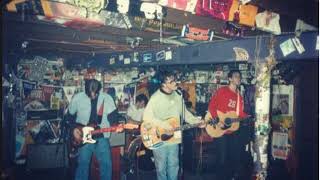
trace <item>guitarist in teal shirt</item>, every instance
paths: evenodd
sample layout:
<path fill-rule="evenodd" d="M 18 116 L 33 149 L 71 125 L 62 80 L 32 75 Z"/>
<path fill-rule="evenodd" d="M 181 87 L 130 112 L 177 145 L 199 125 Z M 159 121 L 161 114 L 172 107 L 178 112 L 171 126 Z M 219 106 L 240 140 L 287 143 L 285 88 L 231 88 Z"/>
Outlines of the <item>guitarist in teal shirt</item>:
<path fill-rule="evenodd" d="M 101 86 L 100 82 L 94 79 L 90 79 L 85 81 L 85 92 L 81 92 L 73 96 L 68 108 L 68 112 L 72 115 L 76 115 L 76 123 L 80 124 L 84 126 L 91 126 L 103 128 L 110 127 L 110 121 L 116 121 L 114 117 L 117 112 L 116 107 L 114 101 L 111 96 L 101 91 Z M 89 169 L 92 154 L 94 153 L 99 163 L 100 179 L 107 180 L 111 180 L 112 176 L 112 163 L 110 145 L 109 138 L 111 133 L 107 132 L 100 135 L 96 137 L 97 142 L 93 144 L 85 144 L 78 149 L 79 154 L 78 157 L 78 165 L 76 169 L 75 178 L 77 180 L 89 180 Z M 124 129 L 120 128 L 116 132 L 120 132 Z"/>

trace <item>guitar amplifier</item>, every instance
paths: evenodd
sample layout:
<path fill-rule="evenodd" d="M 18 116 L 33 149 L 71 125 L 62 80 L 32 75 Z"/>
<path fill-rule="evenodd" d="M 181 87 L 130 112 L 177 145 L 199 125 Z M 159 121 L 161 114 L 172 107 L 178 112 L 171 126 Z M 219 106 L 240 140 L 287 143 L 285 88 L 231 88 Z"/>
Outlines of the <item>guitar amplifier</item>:
<path fill-rule="evenodd" d="M 58 143 L 54 144 L 29 144 L 27 147 L 27 168 L 30 169 L 41 169 L 60 168 L 67 167 L 68 165 L 68 152 L 65 144 L 61 143 Z"/>
<path fill-rule="evenodd" d="M 28 111 L 27 112 L 27 120 L 42 120 L 57 119 L 58 117 L 58 110 L 50 110 L 52 109 L 48 110 L 47 109 L 45 110 Z"/>

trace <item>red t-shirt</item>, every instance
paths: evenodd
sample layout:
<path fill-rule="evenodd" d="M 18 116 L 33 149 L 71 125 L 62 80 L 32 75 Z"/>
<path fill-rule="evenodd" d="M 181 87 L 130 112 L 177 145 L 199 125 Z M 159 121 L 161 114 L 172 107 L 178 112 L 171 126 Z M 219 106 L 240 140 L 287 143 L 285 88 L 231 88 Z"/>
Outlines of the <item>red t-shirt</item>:
<path fill-rule="evenodd" d="M 242 96 L 238 93 L 233 92 L 229 87 L 230 86 L 226 86 L 219 88 L 216 92 L 212 97 L 209 103 L 209 111 L 211 114 L 213 119 L 217 117 L 217 110 L 222 111 L 220 112 L 226 113 L 230 111 L 234 111 L 237 112 L 237 107 L 239 102 L 239 111 L 238 109 L 239 115 L 238 113 L 239 118 L 244 118 L 248 116 L 243 110 L 244 108 L 243 103 L 244 105 Z"/>

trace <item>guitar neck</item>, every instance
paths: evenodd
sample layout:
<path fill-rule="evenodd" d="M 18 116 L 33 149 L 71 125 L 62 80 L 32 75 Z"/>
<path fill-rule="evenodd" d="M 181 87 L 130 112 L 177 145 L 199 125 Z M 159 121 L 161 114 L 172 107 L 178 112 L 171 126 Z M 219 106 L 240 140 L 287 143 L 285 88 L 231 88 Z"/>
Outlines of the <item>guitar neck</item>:
<path fill-rule="evenodd" d="M 108 128 L 103 128 L 95 130 L 90 132 L 93 136 L 93 134 L 98 134 L 106 132 L 112 132 L 116 131 L 117 127 L 110 127 Z"/>
<path fill-rule="evenodd" d="M 197 124 L 187 124 L 180 127 L 174 128 L 174 131 L 186 130 L 189 129 L 199 126 L 200 123 L 195 123 Z"/>
<path fill-rule="evenodd" d="M 248 119 L 250 118 L 242 118 L 244 119 L 240 118 L 231 118 L 231 122 L 233 123 L 247 120 Z"/>

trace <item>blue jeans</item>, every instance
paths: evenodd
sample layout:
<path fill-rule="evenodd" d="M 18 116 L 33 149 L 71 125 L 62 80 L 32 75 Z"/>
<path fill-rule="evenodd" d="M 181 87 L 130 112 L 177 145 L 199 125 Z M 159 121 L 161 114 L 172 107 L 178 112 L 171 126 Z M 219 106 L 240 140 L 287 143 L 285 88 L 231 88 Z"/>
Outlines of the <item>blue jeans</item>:
<path fill-rule="evenodd" d="M 78 166 L 76 170 L 75 180 L 88 180 L 89 178 L 89 168 L 91 160 L 92 153 L 95 153 L 95 155 L 99 163 L 100 179 L 103 180 L 111 180 L 112 176 L 112 163 L 109 139 L 105 138 L 99 138 L 95 144 L 87 144 L 82 147 L 79 149 Z"/>
<path fill-rule="evenodd" d="M 155 163 L 157 174 L 157 180 L 177 180 L 178 176 L 179 166 L 179 146 L 180 145 L 176 144 L 174 145 L 170 145 L 162 147 L 158 149 L 153 150 L 153 152 Z"/>

